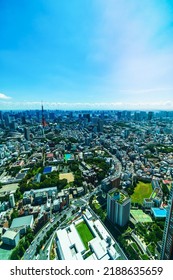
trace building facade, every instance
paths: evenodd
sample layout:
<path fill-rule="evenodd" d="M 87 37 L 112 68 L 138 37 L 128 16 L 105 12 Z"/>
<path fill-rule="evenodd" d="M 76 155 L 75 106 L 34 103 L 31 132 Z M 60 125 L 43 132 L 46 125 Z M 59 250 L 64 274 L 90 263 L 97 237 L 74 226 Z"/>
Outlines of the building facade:
<path fill-rule="evenodd" d="M 2 238 L 3 245 L 4 244 L 8 245 L 12 247 L 18 246 L 17 245 L 20 239 L 20 231 L 17 231 L 9 229 L 2 235 L 1 239 Z"/>
<path fill-rule="evenodd" d="M 9 196 L 10 207 L 13 208 L 15 207 L 15 200 L 14 195 L 12 192 Z"/>
<path fill-rule="evenodd" d="M 170 193 L 170 197 L 169 202 L 166 219 L 165 224 L 165 225 L 162 242 L 161 259 L 164 260 L 173 260 L 173 184 Z"/>
<path fill-rule="evenodd" d="M 128 195 L 128 194 L 121 190 L 121 191 L 117 189 L 113 189 L 108 193 L 107 198 L 107 214 L 108 218 L 114 225 L 125 226 L 129 220 L 130 214 L 131 200 Z"/>
<path fill-rule="evenodd" d="M 24 136 L 27 141 L 30 141 L 30 129 L 27 127 L 25 127 L 24 130 Z"/>

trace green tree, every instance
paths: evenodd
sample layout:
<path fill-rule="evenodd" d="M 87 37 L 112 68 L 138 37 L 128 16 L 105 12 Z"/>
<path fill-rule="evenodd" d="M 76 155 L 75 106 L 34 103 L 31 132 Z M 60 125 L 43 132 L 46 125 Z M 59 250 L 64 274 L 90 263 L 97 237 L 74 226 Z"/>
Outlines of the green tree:
<path fill-rule="evenodd" d="M 17 201 L 21 200 L 23 196 L 22 195 L 21 190 L 20 192 L 20 188 L 17 188 L 17 189 L 14 195 L 16 201 Z"/>
<path fill-rule="evenodd" d="M 99 171 L 97 175 L 98 181 L 99 182 L 101 182 L 105 177 L 105 172 L 104 171 L 100 171 L 100 173 Z"/>
<path fill-rule="evenodd" d="M 64 179 L 59 180 L 57 185 L 60 190 L 64 188 L 67 184 L 67 179 L 64 178 Z"/>
<path fill-rule="evenodd" d="M 40 182 L 44 182 L 46 180 L 46 176 L 47 175 L 43 174 L 41 176 Z"/>
<path fill-rule="evenodd" d="M 10 258 L 12 260 L 20 260 L 20 256 L 19 255 L 18 250 L 16 247 L 12 252 Z"/>
<path fill-rule="evenodd" d="M 168 196 L 169 194 L 169 190 L 166 184 L 163 184 L 162 187 L 163 194 L 164 196 Z"/>
<path fill-rule="evenodd" d="M 11 220 L 13 220 L 13 219 L 18 217 L 19 213 L 18 215 L 18 210 L 14 209 L 11 215 Z"/>

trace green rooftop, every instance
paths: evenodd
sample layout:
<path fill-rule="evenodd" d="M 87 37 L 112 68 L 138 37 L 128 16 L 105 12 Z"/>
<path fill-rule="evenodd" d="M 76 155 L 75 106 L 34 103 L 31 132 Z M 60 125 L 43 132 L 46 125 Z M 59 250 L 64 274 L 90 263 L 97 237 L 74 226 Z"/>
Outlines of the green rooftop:
<path fill-rule="evenodd" d="M 121 204 L 129 197 L 127 193 L 126 195 L 126 193 L 121 191 L 117 189 L 114 189 L 110 191 L 109 194 L 110 196 L 116 200 Z"/>

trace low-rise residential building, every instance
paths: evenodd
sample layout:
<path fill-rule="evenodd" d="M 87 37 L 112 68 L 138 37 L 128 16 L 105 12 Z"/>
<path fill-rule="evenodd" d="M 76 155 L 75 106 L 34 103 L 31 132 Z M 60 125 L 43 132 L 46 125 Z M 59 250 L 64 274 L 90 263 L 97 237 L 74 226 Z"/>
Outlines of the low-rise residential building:
<path fill-rule="evenodd" d="M 4 234 L 1 237 L 3 244 L 8 245 L 12 247 L 18 246 L 17 245 L 20 239 L 20 230 L 17 230 L 9 229 L 7 230 L 6 230 Z"/>
<path fill-rule="evenodd" d="M 148 198 L 144 198 L 143 207 L 145 208 L 152 209 L 150 208 L 154 207 L 154 203 L 153 199 Z"/>
<path fill-rule="evenodd" d="M 27 228 L 33 228 L 34 220 L 34 219 L 33 215 L 30 215 L 26 216 L 15 218 L 12 220 L 12 225 L 11 223 L 10 229 L 14 230 L 18 229 L 19 230 L 21 235 L 24 235 L 26 232 Z"/>

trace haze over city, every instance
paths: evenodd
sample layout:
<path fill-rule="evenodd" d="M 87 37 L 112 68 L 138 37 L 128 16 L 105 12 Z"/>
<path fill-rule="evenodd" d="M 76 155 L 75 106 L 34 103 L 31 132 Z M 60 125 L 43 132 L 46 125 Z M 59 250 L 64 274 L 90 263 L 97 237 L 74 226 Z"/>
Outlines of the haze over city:
<path fill-rule="evenodd" d="M 172 92 L 173 88 L 172 74 L 173 70 L 173 42 L 172 35 L 173 23 L 172 13 L 173 9 L 172 1 L 165 0 L 161 1 L 151 0 L 142 1 L 132 0 L 128 1 L 108 0 L 82 1 L 78 0 L 70 1 L 43 0 L 31 1 L 24 0 L 19 2 L 9 0 L 0 2 L 0 31 L 1 35 L 0 46 L 0 110 L 15 109 L 39 109 L 42 100 L 46 109 L 87 109 L 172 110 L 173 106 Z"/>

